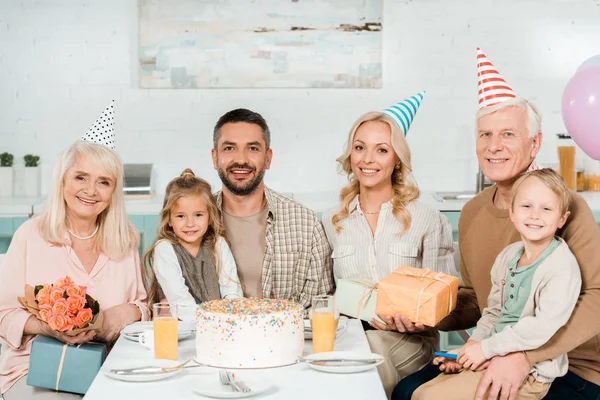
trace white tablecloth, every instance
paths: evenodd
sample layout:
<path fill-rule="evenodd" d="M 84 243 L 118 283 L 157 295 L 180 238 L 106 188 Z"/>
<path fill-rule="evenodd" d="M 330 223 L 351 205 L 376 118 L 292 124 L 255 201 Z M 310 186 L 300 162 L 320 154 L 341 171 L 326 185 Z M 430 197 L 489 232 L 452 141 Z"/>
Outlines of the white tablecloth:
<path fill-rule="evenodd" d="M 251 399 L 308 399 L 312 400 L 325 399 L 339 399 L 343 400 L 362 399 L 386 399 L 385 393 L 376 369 L 361 373 L 345 374 L 334 374 L 316 371 L 305 364 L 298 364 L 292 366 L 259 370 L 246 370 L 236 371 L 236 375 L 248 383 L 253 381 L 271 383 L 275 386 L 264 393 L 251 397 Z M 215 382 L 219 382 L 218 370 L 207 367 L 190 368 L 165 380 L 143 383 L 122 382 L 108 377 L 100 371 L 84 398 L 86 400 L 115 400 L 122 399 L 145 400 L 159 400 L 183 399 L 198 400 L 207 398 L 193 392 L 192 388 L 204 385 L 214 386 Z M 129 363 L 133 360 L 147 360 L 151 366 L 153 358 L 152 352 L 141 345 L 121 337 L 117 342 L 103 365 L 102 369 L 121 368 L 123 363 Z M 335 350 L 370 352 L 366 337 L 358 320 L 350 320 L 348 330 L 335 340 Z M 183 361 L 195 356 L 195 341 L 191 339 L 179 341 L 179 360 Z M 305 343 L 304 354 L 312 354 L 312 342 L 308 339 Z"/>

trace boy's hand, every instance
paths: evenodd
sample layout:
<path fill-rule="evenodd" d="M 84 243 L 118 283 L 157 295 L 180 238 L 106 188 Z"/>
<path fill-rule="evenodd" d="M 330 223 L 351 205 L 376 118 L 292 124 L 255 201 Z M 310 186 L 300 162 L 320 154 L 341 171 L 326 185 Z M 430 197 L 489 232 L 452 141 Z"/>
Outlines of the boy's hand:
<path fill-rule="evenodd" d="M 462 369 L 462 365 L 457 362 L 457 361 L 443 357 L 436 357 L 432 360 L 434 365 L 439 365 L 439 369 L 443 372 L 448 374 L 452 374 L 457 373 Z M 446 352 L 452 354 L 458 354 L 459 349 Z"/>
<path fill-rule="evenodd" d="M 487 361 L 482 351 L 481 344 L 478 342 L 473 341 L 469 341 L 466 345 L 461 348 L 458 354 L 459 354 L 457 361 L 465 368 L 475 371 L 483 364 Z"/>

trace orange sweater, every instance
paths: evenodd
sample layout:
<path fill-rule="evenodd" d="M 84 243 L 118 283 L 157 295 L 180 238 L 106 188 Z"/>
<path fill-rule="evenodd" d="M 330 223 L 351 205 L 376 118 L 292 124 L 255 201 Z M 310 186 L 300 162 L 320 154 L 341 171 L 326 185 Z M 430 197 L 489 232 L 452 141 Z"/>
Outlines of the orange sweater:
<path fill-rule="evenodd" d="M 600 386 L 600 291 L 600 232 L 589 207 L 583 198 L 572 192 L 571 214 L 566 224 L 558 233 L 566 242 L 579 263 L 582 277 L 582 290 L 573 314 L 565 326 L 558 331 L 547 343 L 538 349 L 526 352 L 532 363 L 555 358 L 561 354 L 568 353 L 570 370 L 579 376 Z M 490 272 L 496 258 L 504 248 L 521 239 L 510 220 L 508 210 L 495 208 L 492 201 L 497 187 L 492 186 L 475 197 L 464 206 L 459 219 L 459 245 L 461 258 L 460 267 L 463 283 L 459 291 L 457 308 L 438 325 L 441 330 L 466 329 L 475 326 L 487 304 L 487 300 L 491 287 Z"/>

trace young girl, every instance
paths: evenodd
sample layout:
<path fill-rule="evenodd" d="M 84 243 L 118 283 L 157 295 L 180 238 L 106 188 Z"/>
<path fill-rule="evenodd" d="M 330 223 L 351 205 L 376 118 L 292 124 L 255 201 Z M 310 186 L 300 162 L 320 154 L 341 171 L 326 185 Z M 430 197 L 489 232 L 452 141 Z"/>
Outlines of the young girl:
<path fill-rule="evenodd" d="M 205 181 L 195 176 L 192 170 L 186 168 L 180 176 L 172 180 L 167 186 L 163 207 L 160 214 L 160 223 L 157 236 L 152 246 L 144 256 L 146 282 L 151 284 L 148 290 L 148 303 L 152 304 L 166 297 L 168 302 L 192 307 L 202 302 L 221 298 L 242 297 L 242 291 L 233 256 L 224 237 L 220 214 L 209 184 Z"/>
<path fill-rule="evenodd" d="M 434 364 L 443 364 L 445 373 L 423 385 L 412 395 L 412 399 L 473 399 L 480 381 L 485 371 L 479 371 L 489 359 L 515 352 L 533 350 L 545 344 L 568 320 L 575 306 L 581 290 L 581 277 L 578 263 L 564 240 L 555 236 L 556 231 L 564 225 L 569 215 L 570 194 L 566 185 L 558 173 L 550 169 L 542 169 L 527 173 L 516 181 L 512 189 L 512 202 L 509 210 L 511 219 L 522 240 L 509 245 L 497 257 L 491 271 L 492 286 L 487 305 L 469 341 L 461 348 L 452 352 L 458 354 L 457 362 L 441 357 L 434 359 Z M 539 362 L 532 366 L 529 377 L 519 388 L 512 388 L 519 399 L 541 399 L 548 392 L 551 382 L 556 378 L 566 374 L 569 366 L 566 353 L 555 358 Z M 502 392 L 502 398 L 507 398 L 509 394 Z"/>

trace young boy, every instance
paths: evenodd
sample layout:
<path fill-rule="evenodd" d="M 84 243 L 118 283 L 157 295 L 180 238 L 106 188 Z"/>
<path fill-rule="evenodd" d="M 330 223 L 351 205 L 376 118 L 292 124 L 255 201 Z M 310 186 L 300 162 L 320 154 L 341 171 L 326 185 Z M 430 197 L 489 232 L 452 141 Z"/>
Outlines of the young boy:
<path fill-rule="evenodd" d="M 581 289 L 581 278 L 578 263 L 565 242 L 554 235 L 565 223 L 569 215 L 570 194 L 560 175 L 551 169 L 541 169 L 524 174 L 513 186 L 510 218 L 521 237 L 521 241 L 511 244 L 498 255 L 491 271 L 492 286 L 487 305 L 469 341 L 457 351 L 459 358 L 455 361 L 440 357 L 433 360 L 435 364 L 443 364 L 445 373 L 418 388 L 412 396 L 413 400 L 449 399 L 474 399 L 477 388 L 484 371 L 473 372 L 489 359 L 510 353 L 535 349 L 547 342 L 568 320 L 574 308 Z M 568 367 L 567 354 L 533 365 L 528 378 L 519 389 L 517 399 L 541 399 L 547 392 L 553 379 L 566 374 Z"/>

